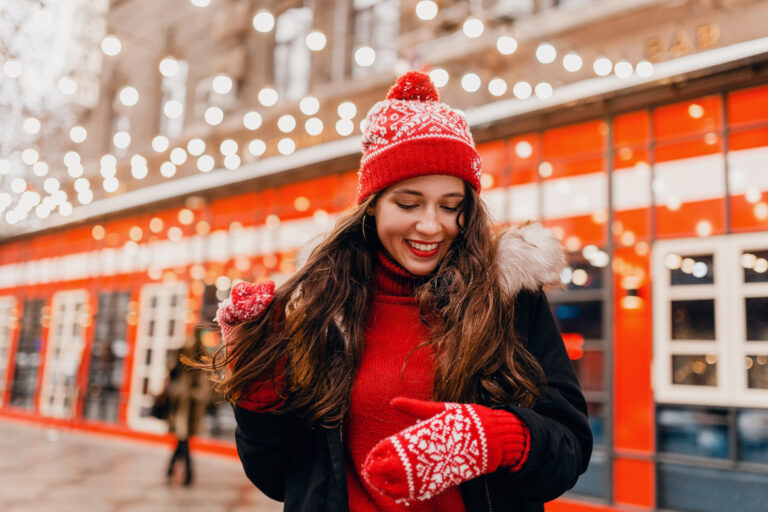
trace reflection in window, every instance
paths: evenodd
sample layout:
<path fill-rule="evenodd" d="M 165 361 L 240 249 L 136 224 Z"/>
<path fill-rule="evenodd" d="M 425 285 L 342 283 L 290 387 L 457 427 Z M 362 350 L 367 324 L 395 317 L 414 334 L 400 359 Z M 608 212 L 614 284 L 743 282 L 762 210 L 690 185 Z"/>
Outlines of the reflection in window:
<path fill-rule="evenodd" d="M 764 463 L 768 464 L 768 411 L 764 410 L 743 410 L 738 412 L 737 419 L 737 426 L 740 458 L 745 461 L 752 462 Z"/>
<path fill-rule="evenodd" d="M 604 391 L 604 355 L 603 350 L 594 350 L 586 349 L 580 358 L 571 360 L 573 365 L 582 388 L 582 389 L 592 391 Z"/>
<path fill-rule="evenodd" d="M 663 510 L 680 510 L 702 512 L 722 512 L 726 510 L 736 512 L 763 512 L 765 508 L 766 487 L 768 489 L 768 474 L 763 473 L 739 471 L 731 469 L 720 469 L 663 463 L 658 466 L 657 479 L 658 507 Z"/>
<path fill-rule="evenodd" d="M 743 253 L 740 258 L 740 262 L 744 270 L 744 282 L 749 283 L 768 282 L 768 251 L 749 251 Z"/>
<path fill-rule="evenodd" d="M 660 407 L 657 414 L 658 444 L 658 451 L 664 452 L 715 458 L 729 458 L 728 425 L 727 411 L 719 409 L 688 409 L 668 407 Z"/>
<path fill-rule="evenodd" d="M 588 417 L 591 429 L 592 429 L 594 442 L 595 445 L 604 445 L 606 440 L 605 438 L 606 432 L 605 433 L 606 416 L 605 405 L 602 403 L 592 402 L 588 402 Z"/>
<path fill-rule="evenodd" d="M 705 355 L 672 355 L 673 384 L 684 385 L 709 386 L 717 386 L 717 357 L 713 354 Z"/>
<path fill-rule="evenodd" d="M 41 337 L 42 331 L 41 316 L 45 301 L 41 299 L 32 299 L 24 302 L 17 352 L 15 358 L 15 366 L 11 391 L 10 405 L 31 409 L 35 408 L 34 399 L 37 386 L 38 370 L 41 363 L 40 351 L 42 350 L 42 342 Z"/>
<path fill-rule="evenodd" d="M 93 343 L 90 355 L 89 377 L 85 400 L 84 417 L 91 419 L 115 422 L 117 418 L 121 387 L 123 382 L 123 362 L 128 350 L 126 339 L 126 316 L 129 312 L 130 293 L 103 293 L 99 295 L 98 310 L 95 321 Z"/>
<path fill-rule="evenodd" d="M 603 452 L 595 450 L 592 454 L 589 465 L 585 473 L 580 476 L 576 484 L 570 491 L 577 494 L 592 496 L 603 497 L 607 495 L 608 491 L 607 486 L 608 478 L 607 474 L 608 470 L 608 456 Z"/>
<path fill-rule="evenodd" d="M 714 284 L 714 272 L 713 255 L 706 255 L 686 256 L 668 255 L 667 260 L 667 265 L 670 270 L 670 283 L 673 285 L 683 285 Z"/>
<path fill-rule="evenodd" d="M 768 389 L 768 355 L 747 355 L 745 364 L 747 371 L 748 387 L 754 389 Z"/>
<path fill-rule="evenodd" d="M 704 299 L 702 300 L 674 300 L 670 302 L 671 311 L 672 335 L 672 340 L 715 340 L 715 304 L 713 299 Z"/>
<path fill-rule="evenodd" d="M 603 303 L 599 300 L 594 301 L 581 301 L 552 303 L 554 315 L 559 325 L 561 332 L 566 333 L 576 333 L 581 335 L 585 340 L 598 340 L 603 338 Z"/>
<path fill-rule="evenodd" d="M 745 305 L 747 337 L 747 341 L 763 341 L 768 340 L 768 297 L 759 297 L 755 298 L 745 298 Z"/>

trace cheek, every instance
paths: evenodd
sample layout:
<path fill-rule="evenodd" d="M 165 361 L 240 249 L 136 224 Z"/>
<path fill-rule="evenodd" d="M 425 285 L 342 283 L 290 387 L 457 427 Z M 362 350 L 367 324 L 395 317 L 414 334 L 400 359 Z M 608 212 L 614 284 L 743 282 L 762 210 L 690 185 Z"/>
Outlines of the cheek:
<path fill-rule="evenodd" d="M 395 214 L 391 214 L 381 217 L 377 217 L 376 227 L 379 237 L 382 241 L 393 237 L 404 236 L 410 228 L 410 223 L 407 219 Z"/>

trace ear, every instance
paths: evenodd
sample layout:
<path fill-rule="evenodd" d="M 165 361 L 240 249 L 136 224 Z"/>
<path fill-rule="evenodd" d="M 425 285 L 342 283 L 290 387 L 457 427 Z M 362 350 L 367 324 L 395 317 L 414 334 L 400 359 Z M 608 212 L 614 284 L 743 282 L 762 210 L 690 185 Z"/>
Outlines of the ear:
<path fill-rule="evenodd" d="M 365 210 L 365 214 L 371 217 L 373 217 L 376 215 L 372 206 L 370 206 Z"/>

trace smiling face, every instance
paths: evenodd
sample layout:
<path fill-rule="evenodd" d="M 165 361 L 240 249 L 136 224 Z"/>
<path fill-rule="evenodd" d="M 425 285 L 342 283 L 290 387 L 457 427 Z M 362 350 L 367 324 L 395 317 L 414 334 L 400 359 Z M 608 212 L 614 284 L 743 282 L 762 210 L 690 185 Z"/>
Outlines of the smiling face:
<path fill-rule="evenodd" d="M 399 182 L 384 191 L 377 200 L 370 215 L 375 217 L 377 233 L 381 242 L 388 254 L 407 270 L 416 275 L 424 275 L 432 273 L 445 255 L 450 245 L 459 233 L 457 218 L 460 214 L 465 194 L 464 182 L 460 178 L 443 175 L 429 175 L 407 179 Z"/>

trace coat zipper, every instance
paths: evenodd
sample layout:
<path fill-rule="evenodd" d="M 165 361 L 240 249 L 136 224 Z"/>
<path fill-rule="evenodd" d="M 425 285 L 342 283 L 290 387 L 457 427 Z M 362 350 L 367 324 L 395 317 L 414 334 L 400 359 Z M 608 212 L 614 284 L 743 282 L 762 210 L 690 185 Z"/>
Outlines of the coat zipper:
<path fill-rule="evenodd" d="M 493 512 L 493 508 L 491 500 L 487 477 L 483 475 L 483 482 L 487 501 L 488 507 L 489 512 Z"/>

